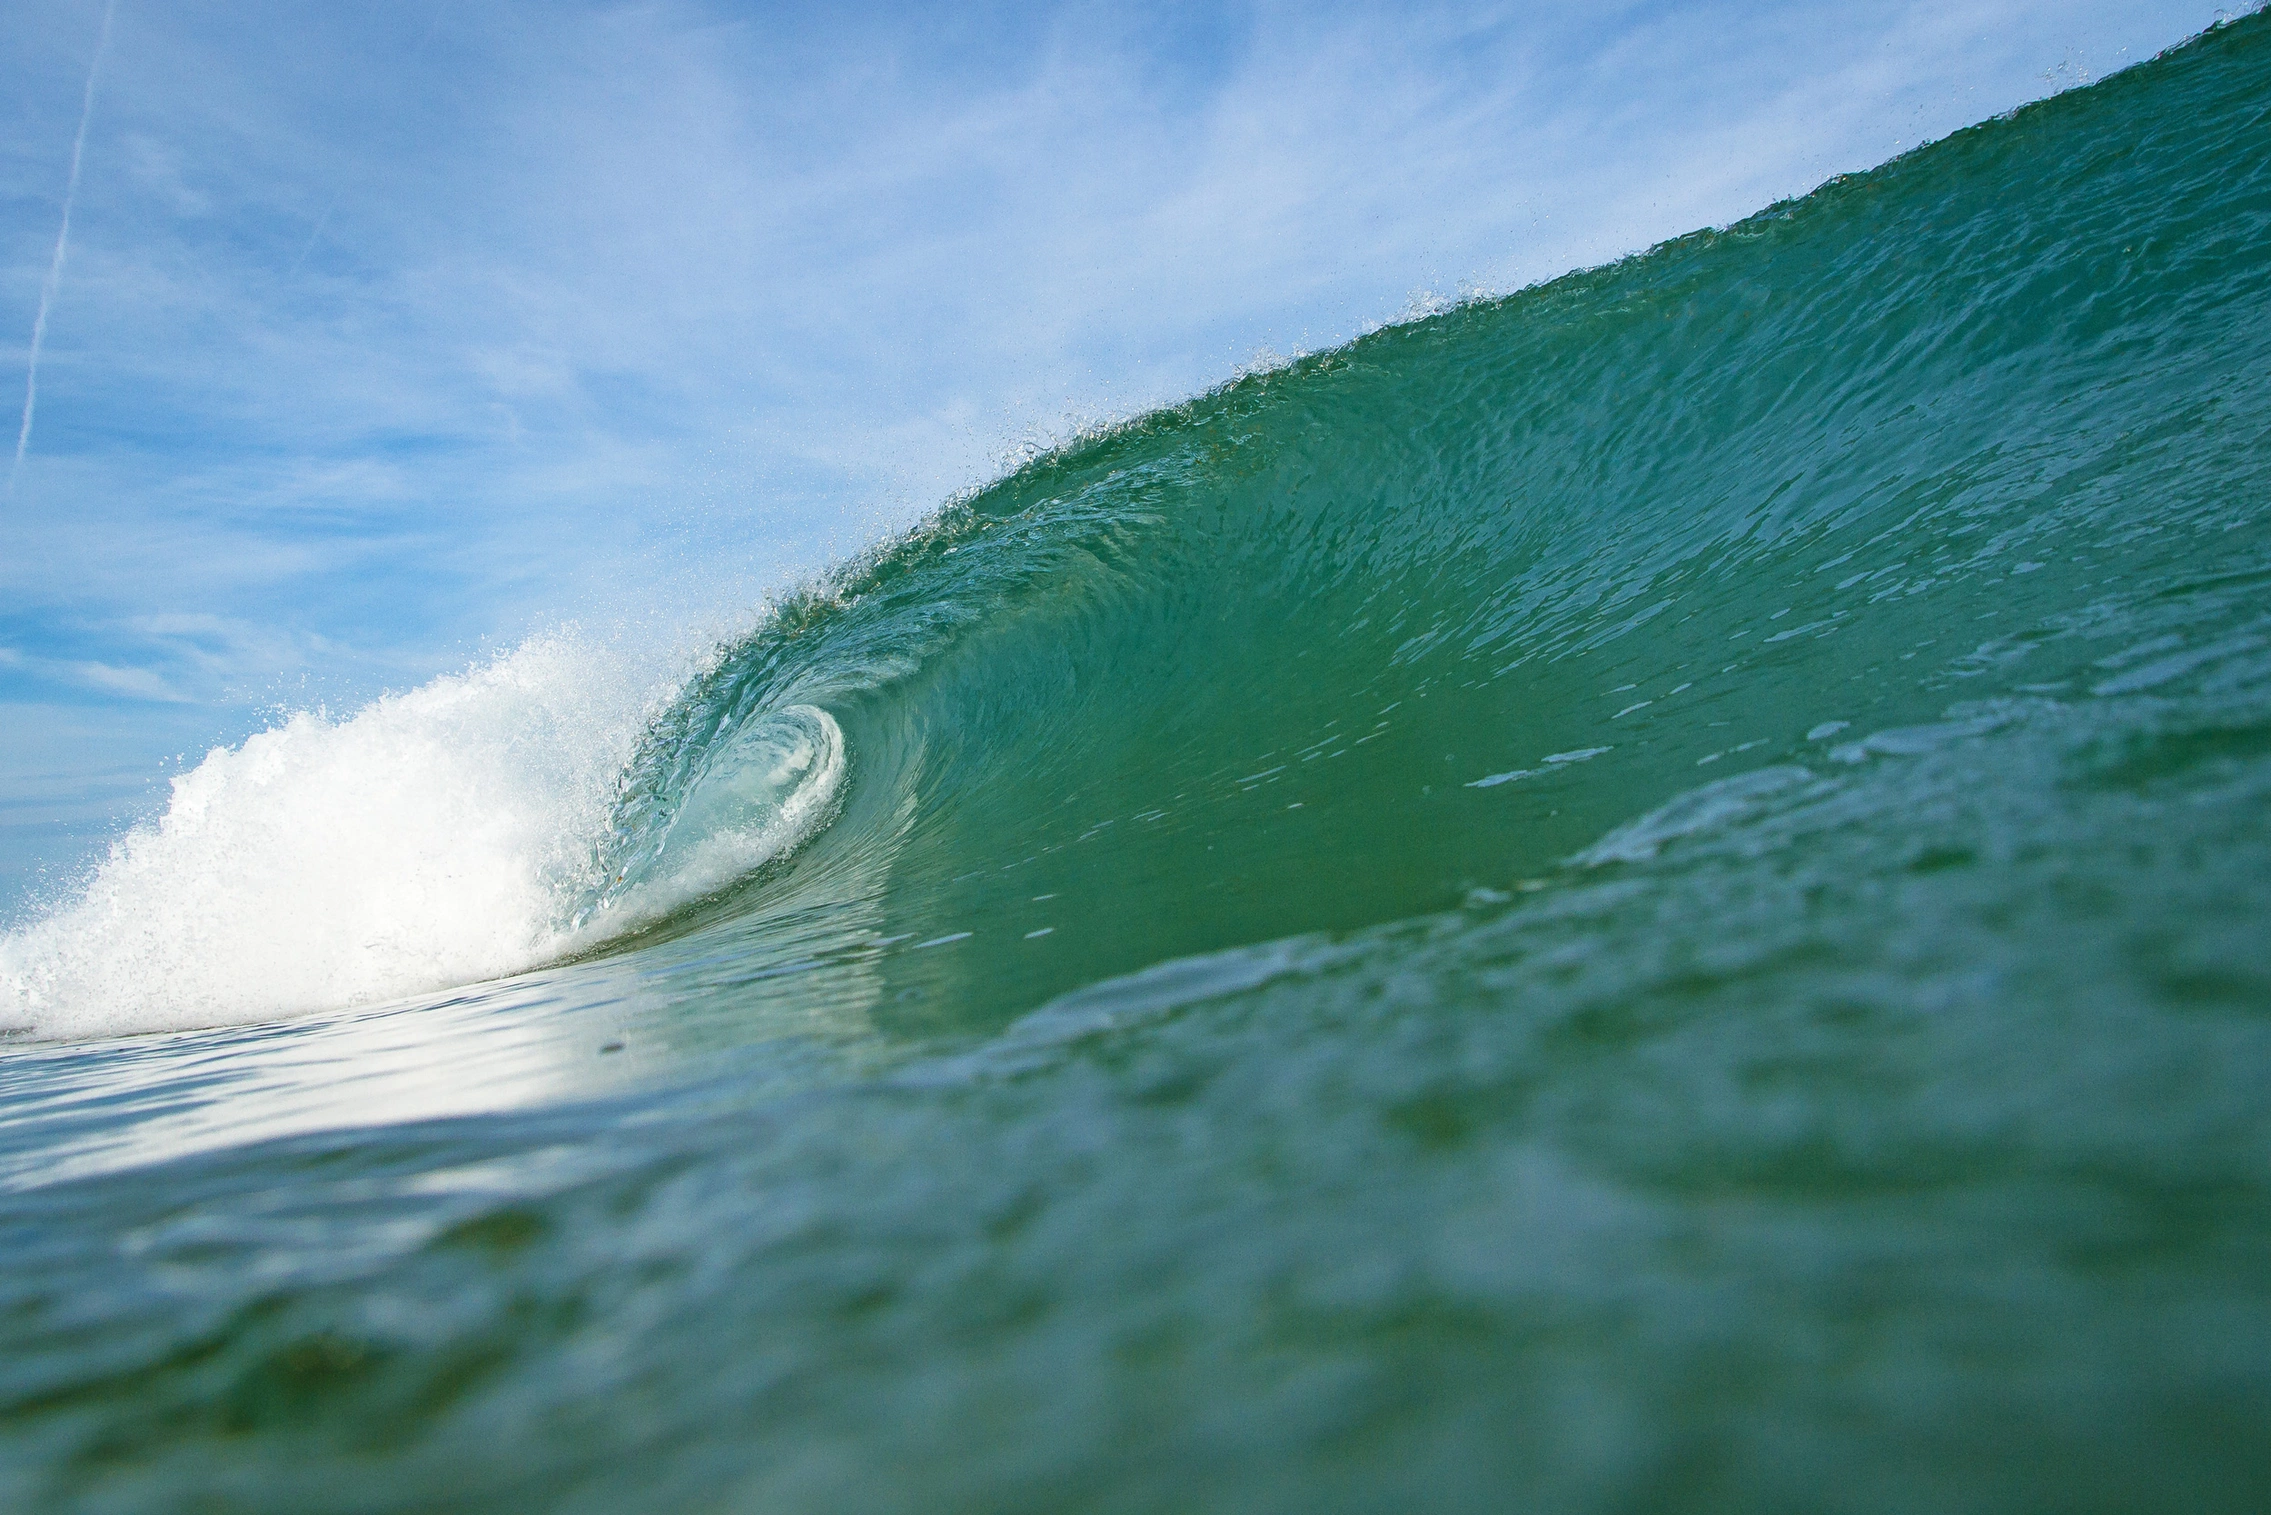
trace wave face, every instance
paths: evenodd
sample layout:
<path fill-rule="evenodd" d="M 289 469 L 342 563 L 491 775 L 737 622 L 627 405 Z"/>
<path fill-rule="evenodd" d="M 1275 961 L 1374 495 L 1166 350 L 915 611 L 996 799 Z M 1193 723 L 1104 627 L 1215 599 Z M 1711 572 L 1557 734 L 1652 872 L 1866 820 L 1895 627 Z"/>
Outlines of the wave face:
<path fill-rule="evenodd" d="M 473 880 L 399 928 L 435 946 L 428 987 L 550 962 L 549 968 L 376 1011 L 106 1045 L 26 1044 L 0 1062 L 0 1164 L 19 1238 L 0 1286 L 0 1490 L 26 1509 L 1132 1509 L 2261 1510 L 2271 1493 L 2271 956 L 2271 22 L 2252 17 L 2135 69 L 1646 256 L 1374 334 L 1046 455 L 777 608 L 645 721 L 559 729 L 555 807 L 486 850 L 477 783 L 429 796 Z M 199 944 L 88 971 L 142 976 L 130 995 L 261 1014 L 361 980 L 289 935 L 211 967 Z M 85 905 L 140 917 L 262 865 L 180 851 L 142 904 L 121 861 Z M 330 728 L 349 790 L 384 783 L 383 722 Z M 363 941 L 353 899 L 312 909 L 315 934 Z M 216 768 L 215 787 L 302 738 L 287 730 Z M 66 911 L 38 929 L 85 942 L 117 928 Z"/>

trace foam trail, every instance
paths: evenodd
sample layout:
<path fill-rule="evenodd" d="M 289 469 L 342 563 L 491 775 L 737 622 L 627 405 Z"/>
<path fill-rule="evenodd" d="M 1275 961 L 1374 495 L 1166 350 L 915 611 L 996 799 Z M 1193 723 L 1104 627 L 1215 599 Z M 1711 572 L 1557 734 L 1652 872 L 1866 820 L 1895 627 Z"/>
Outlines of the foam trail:
<path fill-rule="evenodd" d="M 106 0 L 100 31 L 85 83 L 81 115 L 73 145 L 58 236 L 38 305 L 29 348 L 26 385 L 20 428 L 9 476 L 8 492 L 13 496 L 18 475 L 28 449 L 36 402 L 36 377 L 49 316 L 65 262 L 71 218 L 80 179 L 84 147 L 101 63 L 107 50 L 115 9 L 115 0 Z"/>

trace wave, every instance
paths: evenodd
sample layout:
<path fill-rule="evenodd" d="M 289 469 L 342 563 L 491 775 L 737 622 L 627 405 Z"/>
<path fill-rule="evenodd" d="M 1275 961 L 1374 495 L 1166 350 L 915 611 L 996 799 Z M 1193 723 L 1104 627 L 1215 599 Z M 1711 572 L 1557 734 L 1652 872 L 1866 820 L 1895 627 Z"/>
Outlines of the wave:
<path fill-rule="evenodd" d="M 1476 302 L 1265 372 L 1043 456 L 811 591 L 722 653 L 632 759 L 640 826 L 749 714 L 801 703 L 834 712 L 853 771 L 837 822 L 737 902 L 690 911 L 671 930 L 779 909 L 837 871 L 880 913 L 842 939 L 955 940 L 959 966 L 899 970 L 925 1009 L 883 1013 L 903 1030 L 980 1029 L 1088 983 L 1237 945 L 1430 917 L 1476 898 L 1658 862 L 1833 784 L 1893 794 L 1917 759 L 1968 744 L 2010 763 L 1996 789 L 2038 782 L 2030 746 L 2078 723 L 2100 743 L 2247 742 L 2270 624 L 2261 607 L 2271 268 L 2250 253 L 2271 189 L 2260 116 L 2260 21 L 2092 89 L 2019 112 L 1743 221 L 1502 299 Z M 2055 848 L 2103 844 L 2081 819 Z"/>
<path fill-rule="evenodd" d="M 44 1038 L 184 1026 L 381 1000 L 795 912 L 844 949 L 874 940 L 963 943 L 955 971 L 923 969 L 906 1027 L 983 1027 L 1087 983 L 1242 944 L 1419 918 L 1614 862 L 1632 867 L 1796 793 L 1817 768 L 1856 783 L 1932 731 L 1995 744 L 2084 706 L 2113 733 L 2187 698 L 2195 720 L 2253 730 L 2251 712 L 2202 714 L 2261 661 L 2267 276 L 2257 22 L 2153 64 L 1624 262 L 1377 332 L 1050 451 L 776 606 L 684 680 L 662 683 L 559 638 L 336 721 L 303 714 L 178 778 L 167 815 L 122 841 L 79 898 L 0 943 L 0 1020 Z"/>

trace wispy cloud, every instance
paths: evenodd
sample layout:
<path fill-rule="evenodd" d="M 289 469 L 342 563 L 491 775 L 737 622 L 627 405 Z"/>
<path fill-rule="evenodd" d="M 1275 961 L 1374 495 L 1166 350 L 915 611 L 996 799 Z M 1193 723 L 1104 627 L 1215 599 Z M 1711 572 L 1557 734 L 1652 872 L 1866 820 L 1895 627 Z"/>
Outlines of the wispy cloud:
<path fill-rule="evenodd" d="M 319 666 L 344 652 L 319 637 L 287 633 L 260 623 L 196 613 L 170 613 L 68 626 L 28 628 L 50 642 L 61 641 L 102 648 L 107 657 L 58 656 L 17 645 L 0 644 L 0 699 L 10 682 L 19 686 L 15 695 L 39 700 L 74 691 L 134 701 L 182 704 L 273 703 L 296 673 Z"/>
<path fill-rule="evenodd" d="M 77 687 L 130 700 L 188 704 L 190 698 L 152 670 L 139 667 L 122 667 L 92 660 L 56 660 L 29 656 L 13 648 L 0 647 L 0 667 L 41 681 Z"/>

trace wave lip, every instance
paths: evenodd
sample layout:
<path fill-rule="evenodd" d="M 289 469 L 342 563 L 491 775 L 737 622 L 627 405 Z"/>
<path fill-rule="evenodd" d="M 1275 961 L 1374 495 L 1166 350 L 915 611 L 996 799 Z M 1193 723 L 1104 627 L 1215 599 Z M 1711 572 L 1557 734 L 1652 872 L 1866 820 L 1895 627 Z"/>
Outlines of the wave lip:
<path fill-rule="evenodd" d="M 842 731 L 832 716 L 818 706 L 795 704 L 749 718 L 724 741 L 709 744 L 693 781 L 636 831 L 616 834 L 612 851 L 620 859 L 575 918 L 578 929 L 600 936 L 655 918 L 734 882 L 795 848 L 823 824 L 835 808 L 846 766 Z"/>

